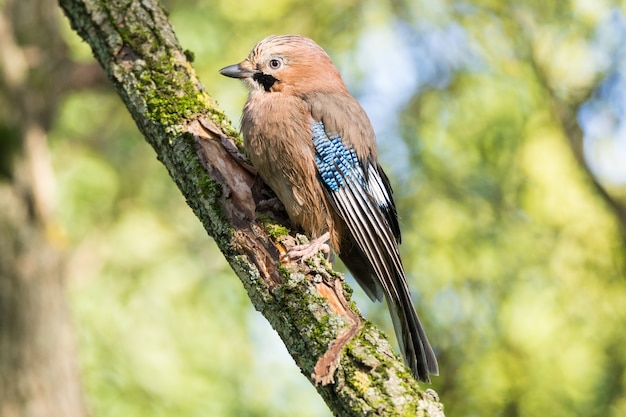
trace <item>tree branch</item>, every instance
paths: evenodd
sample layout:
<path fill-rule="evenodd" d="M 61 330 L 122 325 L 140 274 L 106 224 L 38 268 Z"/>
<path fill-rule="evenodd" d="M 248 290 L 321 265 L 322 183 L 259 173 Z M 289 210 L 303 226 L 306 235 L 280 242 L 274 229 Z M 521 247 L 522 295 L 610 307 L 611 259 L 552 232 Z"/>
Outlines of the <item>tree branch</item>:
<path fill-rule="evenodd" d="M 259 217 L 254 190 L 255 177 L 238 150 L 239 136 L 201 85 L 178 42 L 162 7 L 153 0 L 131 1 L 59 0 L 74 28 L 90 45 L 147 141 L 151 144 L 192 208 L 241 280 L 256 308 L 263 313 L 277 331 L 303 373 L 312 381 L 316 363 L 329 371 L 316 388 L 335 415 L 348 416 L 379 415 L 444 415 L 434 391 L 423 392 L 393 351 L 386 339 L 374 326 L 364 321 L 349 297 L 349 289 L 321 258 L 307 266 L 280 260 L 294 240 L 274 209 Z M 321 357 L 339 344 L 341 356 L 334 355 L 333 360 L 318 363 Z M 261 188 L 260 195 L 270 192 Z"/>
<path fill-rule="evenodd" d="M 549 108 L 555 119 L 560 125 L 564 135 L 568 142 L 575 160 L 579 166 L 585 179 L 591 187 L 615 215 L 620 225 L 620 238 L 626 243 L 626 207 L 623 202 L 613 196 L 610 192 L 596 177 L 592 172 L 585 159 L 584 150 L 584 133 L 577 120 L 577 113 L 582 105 L 591 98 L 593 94 L 598 87 L 604 74 L 598 73 L 593 83 L 576 91 L 569 91 L 569 96 L 561 96 L 554 88 L 545 70 L 537 58 L 537 54 L 532 41 L 534 36 L 533 29 L 533 22 L 528 20 L 527 16 L 517 16 L 516 23 L 526 36 L 520 43 L 522 54 L 529 64 L 539 85 L 545 92 L 548 99 Z"/>

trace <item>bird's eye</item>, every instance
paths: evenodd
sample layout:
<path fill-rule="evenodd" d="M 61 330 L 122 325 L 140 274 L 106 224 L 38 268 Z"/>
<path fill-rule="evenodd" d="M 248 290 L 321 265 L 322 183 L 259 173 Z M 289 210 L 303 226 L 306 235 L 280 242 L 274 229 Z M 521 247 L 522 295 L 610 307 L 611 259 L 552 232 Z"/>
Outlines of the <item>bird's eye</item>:
<path fill-rule="evenodd" d="M 274 70 L 275 70 L 279 69 L 282 65 L 282 61 L 278 59 L 271 59 L 269 62 L 269 67 Z"/>

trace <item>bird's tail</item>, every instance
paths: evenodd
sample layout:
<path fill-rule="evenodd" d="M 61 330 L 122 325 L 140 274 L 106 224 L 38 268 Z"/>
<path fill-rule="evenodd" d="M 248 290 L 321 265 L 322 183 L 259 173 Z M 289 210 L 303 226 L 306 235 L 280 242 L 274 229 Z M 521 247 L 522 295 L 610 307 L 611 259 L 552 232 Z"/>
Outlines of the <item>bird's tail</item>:
<path fill-rule="evenodd" d="M 416 379 L 426 382 L 430 382 L 429 374 L 438 376 L 438 366 L 436 358 L 413 305 L 402 267 L 399 260 L 395 263 L 387 261 L 392 267 L 377 268 L 381 271 L 385 271 L 385 281 L 388 291 L 384 291 L 381 280 L 376 277 L 375 268 L 370 260 L 352 240 L 352 236 L 347 236 L 342 248 L 341 257 L 345 264 L 359 284 L 373 301 L 382 301 L 383 294 L 387 301 L 398 342 L 405 362 Z"/>
<path fill-rule="evenodd" d="M 398 288 L 399 292 L 397 300 L 390 296 L 386 297 L 392 320 L 396 336 L 406 365 L 410 368 L 414 377 L 421 381 L 430 382 L 429 375 L 438 375 L 438 365 L 435 355 L 413 305 L 409 293 L 402 288 Z"/>

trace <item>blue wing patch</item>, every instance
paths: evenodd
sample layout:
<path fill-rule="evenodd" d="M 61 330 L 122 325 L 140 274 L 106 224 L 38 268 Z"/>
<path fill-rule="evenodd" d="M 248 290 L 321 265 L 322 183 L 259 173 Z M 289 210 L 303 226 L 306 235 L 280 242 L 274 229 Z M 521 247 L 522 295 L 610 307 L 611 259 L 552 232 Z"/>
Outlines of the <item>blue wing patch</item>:
<path fill-rule="evenodd" d="M 355 151 L 351 148 L 347 148 L 337 134 L 329 136 L 325 131 L 323 123 L 312 121 L 312 138 L 315 150 L 315 159 L 318 170 L 323 181 L 331 191 L 336 191 L 345 186 L 346 179 L 353 180 L 365 186 L 366 184 L 362 169 Z"/>

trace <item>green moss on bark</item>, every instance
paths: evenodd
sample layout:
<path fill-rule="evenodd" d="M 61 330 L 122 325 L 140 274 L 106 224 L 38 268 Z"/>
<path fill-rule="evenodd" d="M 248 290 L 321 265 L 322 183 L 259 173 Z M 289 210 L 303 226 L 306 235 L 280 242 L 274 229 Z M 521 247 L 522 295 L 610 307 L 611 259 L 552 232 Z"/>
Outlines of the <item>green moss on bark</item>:
<path fill-rule="evenodd" d="M 277 243 L 281 237 L 289 236 L 290 232 L 290 229 L 283 225 L 275 221 L 272 217 L 265 215 L 261 215 L 256 218 L 263 226 L 268 235 Z"/>

